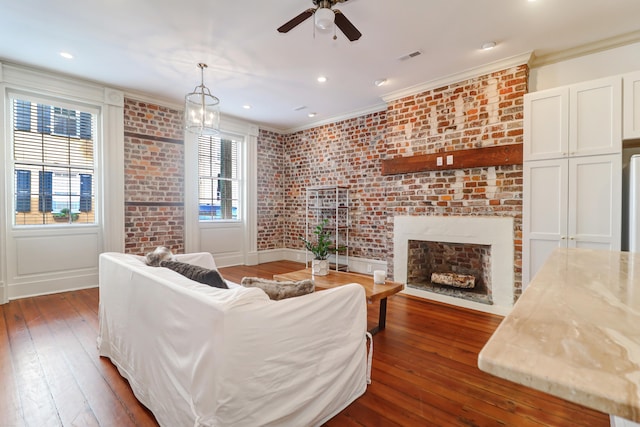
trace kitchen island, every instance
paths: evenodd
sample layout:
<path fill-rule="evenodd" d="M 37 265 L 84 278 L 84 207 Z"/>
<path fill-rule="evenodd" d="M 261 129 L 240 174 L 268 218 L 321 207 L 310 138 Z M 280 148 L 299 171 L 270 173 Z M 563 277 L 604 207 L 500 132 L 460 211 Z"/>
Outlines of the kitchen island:
<path fill-rule="evenodd" d="M 479 354 L 478 365 L 482 371 L 612 415 L 612 422 L 617 426 L 636 426 L 640 419 L 640 254 L 582 249 L 556 249 L 528 286 L 512 310 L 505 318 Z"/>

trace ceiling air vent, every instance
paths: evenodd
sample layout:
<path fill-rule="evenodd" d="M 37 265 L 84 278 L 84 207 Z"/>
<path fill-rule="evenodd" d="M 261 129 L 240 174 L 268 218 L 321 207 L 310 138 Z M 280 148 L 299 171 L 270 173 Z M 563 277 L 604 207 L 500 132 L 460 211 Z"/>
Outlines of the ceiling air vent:
<path fill-rule="evenodd" d="M 417 50 L 410 53 L 404 55 L 398 58 L 401 61 L 403 61 L 414 58 L 422 54 L 423 53 L 419 50 Z"/>
<path fill-rule="evenodd" d="M 295 111 L 300 111 L 307 108 L 305 105 L 300 105 L 302 106 L 299 106 L 293 109 Z"/>

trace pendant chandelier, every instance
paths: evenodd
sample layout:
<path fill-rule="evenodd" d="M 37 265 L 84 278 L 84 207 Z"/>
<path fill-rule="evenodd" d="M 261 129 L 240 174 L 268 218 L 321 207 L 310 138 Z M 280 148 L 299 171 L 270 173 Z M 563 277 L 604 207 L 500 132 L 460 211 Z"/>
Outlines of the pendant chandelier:
<path fill-rule="evenodd" d="M 208 66 L 202 62 L 197 65 L 201 70 L 201 84 L 195 87 L 193 91 L 185 96 L 185 129 L 190 132 L 200 135 L 217 135 L 219 132 L 219 119 L 220 121 L 219 99 L 211 94 L 210 90 L 205 86 L 203 81 L 204 75 L 204 70 Z"/>

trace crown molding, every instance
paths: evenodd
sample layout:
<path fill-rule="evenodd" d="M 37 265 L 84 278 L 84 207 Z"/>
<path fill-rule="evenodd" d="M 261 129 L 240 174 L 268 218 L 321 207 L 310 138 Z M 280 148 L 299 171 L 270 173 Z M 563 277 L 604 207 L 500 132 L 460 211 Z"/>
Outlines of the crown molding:
<path fill-rule="evenodd" d="M 130 99 L 174 109 L 180 111 L 184 111 L 184 104 L 180 103 L 176 103 L 175 100 L 170 100 L 165 98 L 155 97 L 151 95 L 143 93 L 128 90 L 124 92 L 124 97 Z"/>
<path fill-rule="evenodd" d="M 116 106 L 122 108 L 124 107 L 124 93 L 119 90 L 106 87 L 104 90 L 104 103 L 110 105 Z"/>
<path fill-rule="evenodd" d="M 453 74 L 396 91 L 385 94 L 381 98 L 388 103 L 402 98 L 463 81 L 475 77 L 507 69 L 516 66 L 524 64 L 529 64 L 534 52 L 527 52 L 522 54 L 517 55 L 489 63 L 481 66 L 468 69 L 458 73 Z"/>
<path fill-rule="evenodd" d="M 531 62 L 531 67 L 539 67 L 591 54 L 600 52 L 635 43 L 640 42 L 640 30 L 636 31 L 586 44 L 561 51 L 542 55 L 535 55 Z"/>
<path fill-rule="evenodd" d="M 318 127 L 324 125 L 350 119 L 377 112 L 386 111 L 388 107 L 386 103 L 379 103 L 362 109 L 353 111 L 340 115 L 330 117 L 326 119 L 298 127 L 282 130 L 281 133 L 285 134 L 289 134 Z"/>
<path fill-rule="evenodd" d="M 268 124 L 258 123 L 258 126 L 260 130 L 268 131 L 271 132 L 283 135 L 287 134 L 287 131 L 280 128 L 276 128 L 272 127 Z"/>

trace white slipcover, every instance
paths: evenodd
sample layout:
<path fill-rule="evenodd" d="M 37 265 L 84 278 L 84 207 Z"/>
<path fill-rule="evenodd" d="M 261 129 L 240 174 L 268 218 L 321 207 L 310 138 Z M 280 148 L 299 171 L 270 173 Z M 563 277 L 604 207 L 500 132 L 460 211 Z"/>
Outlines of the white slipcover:
<path fill-rule="evenodd" d="M 218 289 L 194 282 L 169 269 L 146 266 L 142 257 L 115 253 L 102 253 L 99 264 L 100 298 L 98 347 L 100 355 L 108 357 L 129 382 L 137 398 L 152 411 L 161 426 L 310 426 L 322 424 L 366 391 L 366 306 L 364 290 L 360 285 L 353 284 L 281 301 L 271 301 L 262 290 L 231 284 L 232 289 Z M 215 264 L 210 253 L 178 255 L 178 260 L 214 269 Z"/>

